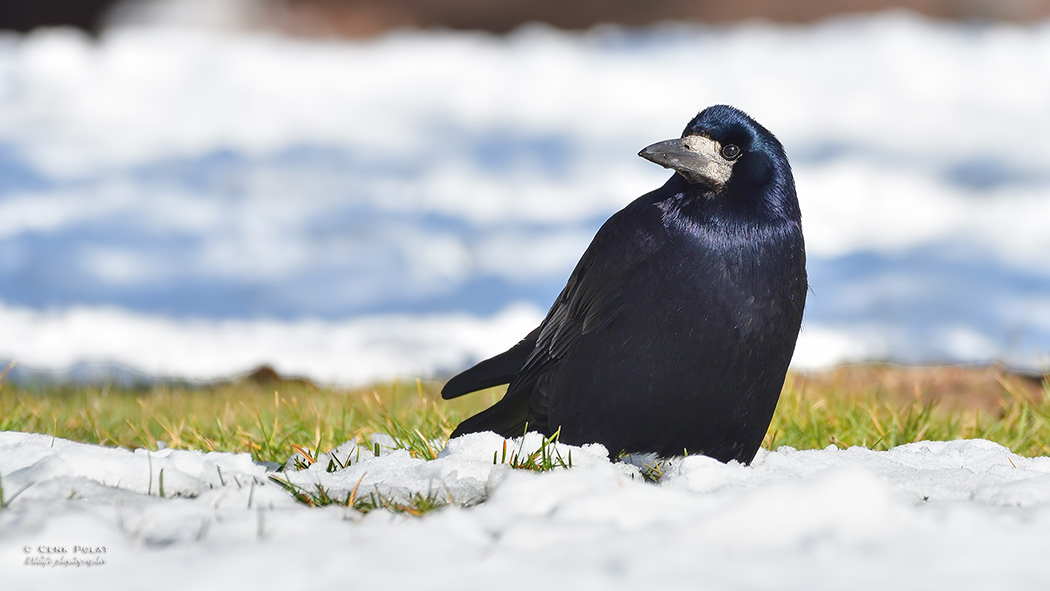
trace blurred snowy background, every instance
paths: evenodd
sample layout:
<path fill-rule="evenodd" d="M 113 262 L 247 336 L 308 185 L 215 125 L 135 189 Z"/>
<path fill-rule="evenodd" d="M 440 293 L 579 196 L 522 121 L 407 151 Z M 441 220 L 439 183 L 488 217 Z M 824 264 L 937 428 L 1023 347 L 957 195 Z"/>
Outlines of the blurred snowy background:
<path fill-rule="evenodd" d="M 1017 369 L 1043 370 L 1050 359 L 1050 21 L 950 21 L 896 11 L 789 25 L 757 20 L 715 25 L 673 23 L 567 31 L 531 24 L 501 35 L 486 32 L 398 28 L 365 38 L 310 34 L 266 20 L 266 2 L 174 0 L 117 4 L 93 36 L 70 27 L 0 33 L 0 360 L 18 360 L 15 377 L 153 376 L 204 379 L 228 376 L 267 362 L 281 372 L 341 384 L 416 375 L 446 375 L 515 342 L 539 322 L 595 231 L 610 214 L 666 179 L 668 173 L 634 155 L 651 142 L 677 136 L 696 111 L 714 103 L 730 103 L 750 113 L 782 139 L 794 168 L 804 218 L 812 291 L 794 365 L 813 368 L 856 359 L 924 363 L 1001 361 Z"/>

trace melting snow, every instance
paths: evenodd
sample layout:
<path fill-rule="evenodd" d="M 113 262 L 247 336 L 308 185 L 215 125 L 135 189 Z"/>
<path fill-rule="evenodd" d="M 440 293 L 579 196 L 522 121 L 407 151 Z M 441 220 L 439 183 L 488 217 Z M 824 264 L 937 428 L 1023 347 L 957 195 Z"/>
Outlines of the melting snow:
<path fill-rule="evenodd" d="M 277 473 L 307 490 L 319 483 L 334 496 L 378 492 L 395 501 L 421 494 L 457 503 L 417 518 L 377 510 L 364 515 L 343 507 L 307 508 L 268 478 L 276 467 L 257 465 L 245 454 L 112 449 L 70 442 L 44 435 L 0 432 L 0 471 L 7 508 L 0 510 L 0 573 L 7 589 L 35 589 L 45 582 L 85 589 L 195 588 L 335 586 L 452 589 L 530 588 L 552 584 L 572 588 L 631 588 L 882 589 L 892 587 L 974 589 L 1038 588 L 1050 579 L 1050 565 L 1042 554 L 1050 538 L 1050 458 L 1024 458 L 985 440 L 915 443 L 882 452 L 858 448 L 760 451 L 753 465 L 723 464 L 702 456 L 668 460 L 659 485 L 644 481 L 637 465 L 610 462 L 601 446 L 558 446 L 562 458 L 572 452 L 574 468 L 537 474 L 492 464 L 505 440 L 490 433 L 454 439 L 435 461 L 425 461 L 383 446 L 390 441 L 379 436 L 380 457 L 349 442 L 332 453 L 346 468 L 328 472 L 325 458 L 307 469 Z M 30 566 L 25 560 L 96 560 L 106 561 L 96 566 Z M 65 548 L 68 553 L 41 553 L 41 547 Z M 76 546 L 105 550 L 104 554 L 74 551 Z M 523 446 L 529 452 L 539 441 L 530 436 Z M 162 469 L 165 498 L 158 496 Z"/>

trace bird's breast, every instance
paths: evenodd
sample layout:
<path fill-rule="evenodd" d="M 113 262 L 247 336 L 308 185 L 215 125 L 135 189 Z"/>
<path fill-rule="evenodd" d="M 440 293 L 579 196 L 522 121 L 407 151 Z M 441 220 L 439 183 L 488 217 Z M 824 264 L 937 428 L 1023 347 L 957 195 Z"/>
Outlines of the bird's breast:
<path fill-rule="evenodd" d="M 649 321 L 662 325 L 663 330 L 705 335 L 720 341 L 731 340 L 761 339 L 798 329 L 806 290 L 804 254 L 800 240 L 771 233 L 759 235 L 705 237 L 674 240 L 638 279 L 658 289 L 627 289 L 638 296 L 635 305 Z"/>

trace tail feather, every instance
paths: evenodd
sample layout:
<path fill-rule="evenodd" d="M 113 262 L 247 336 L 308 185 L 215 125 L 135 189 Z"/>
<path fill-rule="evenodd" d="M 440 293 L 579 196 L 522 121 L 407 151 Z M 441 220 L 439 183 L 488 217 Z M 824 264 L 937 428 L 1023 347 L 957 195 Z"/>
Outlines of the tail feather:
<path fill-rule="evenodd" d="M 523 434 L 529 417 L 529 397 L 527 391 L 518 390 L 509 392 L 505 397 L 491 407 L 461 422 L 452 434 L 452 438 L 469 433 L 492 431 L 504 437 L 515 437 Z"/>
<path fill-rule="evenodd" d="M 539 327 L 527 335 L 524 339 L 507 351 L 484 361 L 450 379 L 443 388 L 441 394 L 443 399 L 451 399 L 469 393 L 498 385 L 510 383 L 524 364 L 526 360 L 535 348 L 539 331 Z"/>

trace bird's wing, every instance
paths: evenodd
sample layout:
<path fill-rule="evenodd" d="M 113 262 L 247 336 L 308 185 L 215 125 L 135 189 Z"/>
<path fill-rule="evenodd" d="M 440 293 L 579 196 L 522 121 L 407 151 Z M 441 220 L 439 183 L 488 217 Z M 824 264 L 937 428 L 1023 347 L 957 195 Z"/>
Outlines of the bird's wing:
<path fill-rule="evenodd" d="M 481 362 L 457 375 L 448 381 L 443 388 L 441 394 L 443 399 L 451 399 L 468 393 L 498 385 L 510 383 L 522 367 L 535 347 L 540 328 L 537 327 L 518 343 L 510 349 L 500 354 Z"/>
<path fill-rule="evenodd" d="M 584 335 L 602 330 L 618 316 L 624 306 L 626 281 L 641 264 L 666 245 L 667 235 L 656 207 L 649 207 L 641 199 L 611 218 L 604 224 L 579 262 L 539 329 L 535 346 L 509 388 L 506 398 L 512 398 L 526 392 L 529 402 L 529 421 L 538 427 L 545 422 L 548 406 L 548 393 L 535 386 L 542 375 L 554 369 L 565 354 Z"/>
<path fill-rule="evenodd" d="M 609 325 L 623 309 L 625 281 L 636 268 L 666 243 L 666 234 L 660 220 L 650 218 L 655 208 L 643 208 L 643 198 L 612 217 L 601 228 L 575 269 L 542 324 L 516 347 L 464 373 L 471 374 L 477 369 L 477 375 L 458 383 L 459 375 L 447 384 L 442 396 L 458 395 L 460 390 L 491 382 L 483 379 L 491 375 L 493 380 L 506 378 L 505 371 L 516 371 L 505 396 L 493 406 L 463 421 L 453 433 L 452 437 L 474 432 L 493 431 L 505 437 L 521 436 L 526 427 L 547 434 L 548 393 L 536 385 L 542 376 L 556 368 L 559 361 L 581 336 L 598 331 Z"/>

